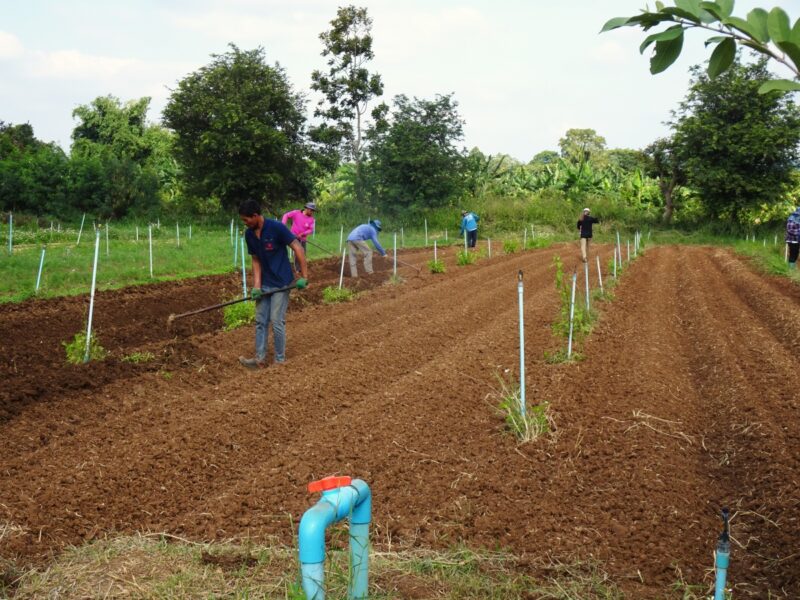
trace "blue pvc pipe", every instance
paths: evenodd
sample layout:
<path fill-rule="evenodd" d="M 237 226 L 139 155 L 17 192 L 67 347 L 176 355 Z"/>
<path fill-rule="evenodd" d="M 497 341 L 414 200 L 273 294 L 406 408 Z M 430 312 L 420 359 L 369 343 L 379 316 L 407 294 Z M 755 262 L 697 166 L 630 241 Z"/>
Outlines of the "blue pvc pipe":
<path fill-rule="evenodd" d="M 345 518 L 350 517 L 351 583 L 348 598 L 357 599 L 367 598 L 368 578 L 368 566 L 369 524 L 371 520 L 371 493 L 367 483 L 356 478 L 347 486 L 325 491 L 317 504 L 306 511 L 301 520 L 299 528 L 299 556 L 301 564 L 302 585 L 308 600 L 325 600 L 324 585 L 325 533 L 328 526 Z"/>
<path fill-rule="evenodd" d="M 725 600 L 725 592 L 726 578 L 729 561 L 729 549 L 720 551 L 719 547 L 716 552 L 715 565 L 716 569 L 715 600 Z"/>

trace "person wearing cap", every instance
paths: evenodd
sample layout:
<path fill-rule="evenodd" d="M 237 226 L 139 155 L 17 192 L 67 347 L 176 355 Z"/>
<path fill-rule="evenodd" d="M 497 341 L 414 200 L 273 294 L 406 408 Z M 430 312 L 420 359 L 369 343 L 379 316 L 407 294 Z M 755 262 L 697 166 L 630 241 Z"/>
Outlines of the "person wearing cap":
<path fill-rule="evenodd" d="M 262 217 L 260 202 L 250 198 L 240 205 L 239 214 L 246 227 L 245 240 L 252 261 L 253 283 L 250 297 L 256 301 L 255 316 L 256 325 L 255 346 L 255 356 L 251 358 L 239 357 L 239 361 L 245 368 L 256 369 L 266 366 L 269 327 L 273 332 L 274 360 L 276 364 L 284 363 L 286 342 L 285 316 L 289 301 L 289 292 L 294 276 L 287 254 L 287 248 L 291 248 L 300 262 L 301 277 L 294 282 L 294 287 L 301 289 L 307 287 L 307 264 L 304 251 L 299 241 L 286 226 L 276 220 Z"/>
<path fill-rule="evenodd" d="M 387 253 L 378 241 L 378 233 L 382 229 L 380 220 L 375 219 L 358 226 L 351 231 L 347 238 L 347 246 L 351 277 L 358 277 L 357 266 L 357 256 L 360 251 L 364 256 L 364 268 L 367 274 L 373 274 L 372 263 L 372 251 L 366 242 L 371 241 L 381 256 L 386 257 Z"/>
<path fill-rule="evenodd" d="M 290 219 L 291 221 L 291 231 L 300 242 L 305 253 L 307 249 L 307 238 L 315 231 L 315 221 L 314 214 L 318 208 L 314 202 L 307 202 L 303 209 L 289 211 L 282 216 L 281 221 L 285 226 Z M 300 262 L 295 254 L 294 266 L 296 271 L 300 272 Z"/>
<path fill-rule="evenodd" d="M 581 256 L 584 263 L 588 261 L 589 241 L 592 237 L 592 228 L 593 224 L 600 223 L 599 219 L 591 216 L 589 208 L 584 208 L 577 222 L 577 229 L 580 230 L 580 240 Z"/>
<path fill-rule="evenodd" d="M 788 269 L 796 269 L 798 257 L 800 253 L 800 206 L 798 206 L 792 214 L 787 218 L 785 240 L 787 247 Z"/>
<path fill-rule="evenodd" d="M 474 213 L 462 210 L 461 215 L 462 215 L 462 219 L 460 231 L 460 236 L 464 236 L 465 231 L 467 236 L 467 243 L 468 247 L 472 248 L 476 247 L 479 216 Z"/>

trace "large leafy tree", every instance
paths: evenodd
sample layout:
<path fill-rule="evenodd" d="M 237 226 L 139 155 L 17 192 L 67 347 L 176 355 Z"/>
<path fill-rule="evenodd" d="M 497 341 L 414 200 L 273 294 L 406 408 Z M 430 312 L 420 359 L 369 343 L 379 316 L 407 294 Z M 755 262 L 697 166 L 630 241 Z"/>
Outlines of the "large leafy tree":
<path fill-rule="evenodd" d="M 664 24 L 668 25 L 665 29 L 648 35 L 640 46 L 641 53 L 653 46 L 653 51 L 650 63 L 651 73 L 656 74 L 666 70 L 681 55 L 685 30 L 696 29 L 708 31 L 711 35 L 705 44 L 714 46 L 708 65 L 708 74 L 712 79 L 734 65 L 737 45 L 747 47 L 788 68 L 795 80 L 777 79 L 770 75 L 762 82 L 759 92 L 764 93 L 773 90 L 795 91 L 800 90 L 800 84 L 797 80 L 800 75 L 800 18 L 793 25 L 783 8 L 775 7 L 768 12 L 762 8 L 754 8 L 744 18 L 733 15 L 734 0 L 703 1 L 699 0 L 674 0 L 674 6 L 667 6 L 664 2 L 656 0 L 655 10 L 645 9 L 638 15 L 610 19 L 601 30 L 607 31 L 626 26 L 639 27 L 647 31 Z"/>
<path fill-rule="evenodd" d="M 369 131 L 370 144 L 369 153 L 371 159 L 369 167 L 371 191 L 383 208 L 402 208 L 421 209 L 445 205 L 461 191 L 464 181 L 465 150 L 456 146 L 463 138 L 463 123 L 452 95 L 437 95 L 434 100 L 419 99 L 400 95 L 395 97 L 393 110 L 389 118 L 379 120 Z"/>
<path fill-rule="evenodd" d="M 657 179 L 661 195 L 664 202 L 664 210 L 662 217 L 663 223 L 670 223 L 673 217 L 675 208 L 674 196 L 677 189 L 686 183 L 686 174 L 680 156 L 676 150 L 674 138 L 659 138 L 645 149 L 644 153 L 648 160 L 645 170 L 648 175 Z"/>
<path fill-rule="evenodd" d="M 310 197 L 311 183 L 304 131 L 305 121 L 303 96 L 294 91 L 283 69 L 279 65 L 267 66 L 263 48 L 244 51 L 232 44 L 228 53 L 212 56 L 212 62 L 184 78 L 172 93 L 164 112 L 164 123 L 176 132 L 175 149 L 187 187 L 192 194 L 217 197 L 225 209 L 235 209 L 241 200 L 251 197 L 261 200 L 270 210 L 290 200 Z"/>
<path fill-rule="evenodd" d="M 587 162 L 600 155 L 606 149 L 606 140 L 593 129 L 569 129 L 566 133 L 564 137 L 559 140 L 559 147 L 561 152 L 561 156 L 566 160 L 574 164 L 580 164 Z"/>
<path fill-rule="evenodd" d="M 684 170 L 688 184 L 698 191 L 709 215 L 714 218 L 741 220 L 748 210 L 760 205 L 777 202 L 791 181 L 791 174 L 797 162 L 800 139 L 800 112 L 795 104 L 784 95 L 777 93 L 757 94 L 759 87 L 771 77 L 764 59 L 754 64 L 744 65 L 737 63 L 713 80 L 697 66 L 692 69 L 693 79 L 689 93 L 674 116 L 672 124 L 675 157 Z"/>
<path fill-rule="evenodd" d="M 355 161 L 357 180 L 356 192 L 360 196 L 358 183 L 365 142 L 364 133 L 369 102 L 383 93 L 383 84 L 379 74 L 370 73 L 366 65 L 375 57 L 372 48 L 372 21 L 366 9 L 349 5 L 338 9 L 336 18 L 331 21 L 331 28 L 319 35 L 323 45 L 322 56 L 327 57 L 327 71 L 315 70 L 312 74 L 312 89 L 321 93 L 322 97 L 315 111 L 315 116 L 322 118 L 322 123 L 310 131 L 314 141 L 330 149 L 341 158 Z"/>

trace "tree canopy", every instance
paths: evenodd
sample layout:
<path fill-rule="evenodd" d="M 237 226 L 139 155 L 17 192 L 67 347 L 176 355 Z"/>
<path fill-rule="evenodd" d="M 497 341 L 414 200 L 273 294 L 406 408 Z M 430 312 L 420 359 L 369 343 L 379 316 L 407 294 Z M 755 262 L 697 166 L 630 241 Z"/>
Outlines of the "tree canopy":
<path fill-rule="evenodd" d="M 309 198 L 311 191 L 311 180 L 305 131 L 304 101 L 302 95 L 294 91 L 284 71 L 279 65 L 268 66 L 263 48 L 245 51 L 231 44 L 229 52 L 212 56 L 212 62 L 184 78 L 173 91 L 164 112 L 164 122 L 176 133 L 175 154 L 182 168 L 185 183 L 190 193 L 218 198 L 224 208 L 235 209 L 244 198 L 256 198 L 273 211 L 278 203 Z"/>

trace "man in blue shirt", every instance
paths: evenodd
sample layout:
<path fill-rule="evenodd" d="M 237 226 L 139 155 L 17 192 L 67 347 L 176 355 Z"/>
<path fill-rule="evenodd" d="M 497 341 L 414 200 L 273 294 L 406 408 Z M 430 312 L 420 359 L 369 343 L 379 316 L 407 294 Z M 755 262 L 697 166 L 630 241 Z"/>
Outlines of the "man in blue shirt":
<path fill-rule="evenodd" d="M 367 274 L 373 274 L 372 263 L 372 250 L 365 241 L 371 240 L 376 249 L 384 258 L 388 255 L 378 241 L 378 232 L 382 230 L 380 220 L 375 219 L 358 226 L 350 232 L 347 239 L 348 253 L 351 277 L 358 277 L 357 266 L 357 256 L 360 251 L 364 256 L 364 267 Z"/>
<path fill-rule="evenodd" d="M 468 247 L 473 248 L 476 246 L 477 238 L 477 233 L 479 217 L 473 213 L 462 209 L 462 220 L 461 224 L 460 235 L 463 236 L 466 230 L 467 236 L 467 241 Z"/>
<path fill-rule="evenodd" d="M 300 242 L 284 224 L 272 219 L 266 219 L 262 216 L 260 204 L 252 198 L 242 203 L 239 208 L 240 217 L 246 226 L 245 240 L 252 260 L 253 282 L 251 295 L 256 302 L 256 353 L 254 358 L 239 357 L 240 364 L 248 368 L 255 369 L 265 366 L 268 342 L 268 326 L 272 326 L 274 350 L 274 360 L 277 364 L 285 362 L 285 316 L 289 299 L 289 290 L 273 291 L 292 285 L 293 274 L 287 253 L 287 247 L 292 248 L 300 266 L 301 278 L 296 281 L 296 288 L 301 289 L 306 288 L 308 273 L 306 257 Z"/>

